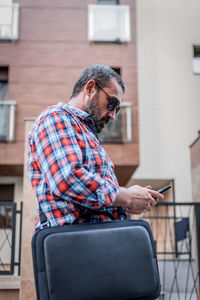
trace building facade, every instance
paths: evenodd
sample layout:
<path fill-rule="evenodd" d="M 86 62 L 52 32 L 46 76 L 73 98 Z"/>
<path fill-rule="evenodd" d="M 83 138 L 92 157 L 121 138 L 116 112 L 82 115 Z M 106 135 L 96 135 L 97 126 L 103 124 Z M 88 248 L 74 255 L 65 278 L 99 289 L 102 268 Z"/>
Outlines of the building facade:
<path fill-rule="evenodd" d="M 199 17 L 200 5 L 199 0 L 172 0 L 168 1 L 150 0 L 61 0 L 55 1 L 45 0 L 41 1 L 23 0 L 0 0 L 0 208 L 0 245 L 1 271 L 6 273 L 0 277 L 0 299 L 35 299 L 33 277 L 30 254 L 30 241 L 34 228 L 33 223 L 36 203 L 29 184 L 24 163 L 27 153 L 24 141 L 35 117 L 46 107 L 61 101 L 68 102 L 75 81 L 85 67 L 92 64 L 108 64 L 120 74 L 126 83 L 126 91 L 121 115 L 101 137 L 104 141 L 104 145 L 113 162 L 120 185 L 139 183 L 144 186 L 150 183 L 155 189 L 172 182 L 175 188 L 166 195 L 166 201 L 190 202 L 192 198 L 191 171 L 189 146 L 195 139 L 200 128 L 199 114 L 200 108 L 199 96 L 200 92 L 200 21 Z M 16 227 L 20 229 L 20 203 L 24 199 L 22 249 L 22 263 L 23 267 L 20 278 L 19 267 L 19 256 L 18 245 L 14 251 L 13 270 L 10 271 L 12 231 L 12 218 L 14 209 L 18 211 L 16 215 Z M 15 235 L 16 244 L 20 245 L 20 235 Z M 198 192 L 198 179 L 195 183 L 195 193 Z M 2 208 L 5 201 L 10 204 Z"/>

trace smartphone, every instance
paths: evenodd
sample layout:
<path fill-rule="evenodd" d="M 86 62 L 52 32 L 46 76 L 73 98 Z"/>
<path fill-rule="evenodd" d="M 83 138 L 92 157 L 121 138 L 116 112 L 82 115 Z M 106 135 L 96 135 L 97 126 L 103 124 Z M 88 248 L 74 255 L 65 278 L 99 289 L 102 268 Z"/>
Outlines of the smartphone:
<path fill-rule="evenodd" d="M 158 190 L 157 191 L 157 192 L 162 193 L 166 191 L 172 187 L 171 185 L 167 185 L 169 186 L 164 186 L 164 187 Z"/>

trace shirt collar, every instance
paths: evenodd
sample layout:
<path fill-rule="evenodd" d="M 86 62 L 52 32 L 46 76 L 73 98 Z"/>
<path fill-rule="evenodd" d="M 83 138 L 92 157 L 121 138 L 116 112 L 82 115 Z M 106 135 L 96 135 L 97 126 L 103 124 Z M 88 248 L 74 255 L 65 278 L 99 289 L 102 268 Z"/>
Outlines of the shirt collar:
<path fill-rule="evenodd" d="M 58 106 L 67 111 L 68 109 L 72 111 L 74 113 L 80 118 L 84 120 L 85 118 L 90 117 L 88 113 L 68 103 L 65 103 L 62 102 L 58 103 Z"/>
<path fill-rule="evenodd" d="M 97 137 L 97 133 L 95 125 L 93 120 L 88 113 L 68 103 L 65 103 L 61 102 L 57 104 L 59 105 L 58 106 L 67 111 L 67 110 L 71 110 L 72 112 L 86 123 L 87 123 L 87 124 Z"/>

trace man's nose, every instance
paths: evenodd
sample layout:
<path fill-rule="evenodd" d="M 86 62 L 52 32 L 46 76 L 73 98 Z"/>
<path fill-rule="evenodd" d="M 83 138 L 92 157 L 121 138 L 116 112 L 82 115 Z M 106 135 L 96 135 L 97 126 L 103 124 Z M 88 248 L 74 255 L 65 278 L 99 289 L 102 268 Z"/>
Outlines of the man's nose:
<path fill-rule="evenodd" d="M 116 115 L 116 111 L 114 109 L 113 111 L 109 111 L 108 114 L 109 119 L 110 117 L 110 120 L 114 120 Z"/>

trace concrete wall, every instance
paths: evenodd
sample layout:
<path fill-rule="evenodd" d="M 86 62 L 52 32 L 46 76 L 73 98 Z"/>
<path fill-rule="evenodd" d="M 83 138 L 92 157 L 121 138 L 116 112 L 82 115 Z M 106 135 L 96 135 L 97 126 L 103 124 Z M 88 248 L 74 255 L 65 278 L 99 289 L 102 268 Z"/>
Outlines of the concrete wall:
<path fill-rule="evenodd" d="M 196 202 L 200 202 L 200 134 L 197 139 L 194 141 L 190 147 L 191 160 L 191 164 L 192 182 L 192 189 L 193 201 Z"/>
<path fill-rule="evenodd" d="M 175 193 L 177 201 L 191 201 L 192 196 L 191 187 L 190 158 L 189 146 L 197 136 L 197 132 L 200 128 L 200 103 L 199 99 L 200 91 L 200 76 L 192 74 L 192 44 L 200 44 L 200 4 L 199 0 L 147 0 L 139 0 L 136 2 L 137 20 L 137 39 L 139 114 L 140 158 L 140 166 L 134 174 L 134 179 L 160 179 L 171 178 L 175 180 Z"/>
<path fill-rule="evenodd" d="M 22 240 L 22 244 L 21 267 L 21 282 L 20 295 L 19 300 L 35 300 L 36 298 L 35 286 L 33 268 L 32 257 L 31 242 L 34 231 L 34 225 L 35 215 L 37 203 L 36 197 L 32 188 L 27 172 L 27 163 L 28 141 L 28 134 L 32 127 L 34 121 L 28 120 L 25 123 L 25 148 L 24 152 L 25 156 L 24 161 L 24 171 L 23 194 L 23 217 Z"/>

